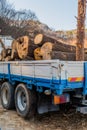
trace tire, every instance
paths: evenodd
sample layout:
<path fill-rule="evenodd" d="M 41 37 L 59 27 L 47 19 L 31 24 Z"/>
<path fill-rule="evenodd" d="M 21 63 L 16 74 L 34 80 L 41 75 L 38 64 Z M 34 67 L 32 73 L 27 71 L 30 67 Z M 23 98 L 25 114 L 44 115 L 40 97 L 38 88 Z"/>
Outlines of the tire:
<path fill-rule="evenodd" d="M 15 104 L 18 115 L 20 115 L 22 117 L 27 118 L 31 118 L 35 115 L 36 109 L 36 96 L 34 92 L 27 89 L 26 85 L 22 84 L 19 84 L 16 89 L 15 92 Z"/>
<path fill-rule="evenodd" d="M 13 109 L 15 107 L 14 96 L 14 87 L 8 82 L 4 82 L 1 87 L 1 103 L 3 107 L 4 108 L 10 110 L 8 109 Z"/>

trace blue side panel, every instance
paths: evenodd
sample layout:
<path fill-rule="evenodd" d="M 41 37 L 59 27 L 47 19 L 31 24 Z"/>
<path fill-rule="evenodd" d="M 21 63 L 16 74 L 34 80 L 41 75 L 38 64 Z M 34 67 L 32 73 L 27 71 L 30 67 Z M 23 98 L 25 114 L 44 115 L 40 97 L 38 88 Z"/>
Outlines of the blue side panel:
<path fill-rule="evenodd" d="M 58 80 L 54 80 L 54 81 L 50 79 L 36 78 L 24 76 L 16 75 L 10 75 L 10 81 L 9 78 L 9 74 L 0 74 L 0 79 L 7 79 L 13 84 L 15 84 L 15 82 L 18 82 L 16 81 L 26 83 L 28 88 L 31 89 L 32 89 L 33 84 L 35 86 L 37 91 L 42 92 L 43 92 L 43 88 L 45 88 L 49 89 L 53 91 L 58 95 L 61 95 L 62 94 L 64 90 L 68 89 L 69 90 L 73 90 L 77 88 L 82 88 L 83 86 L 83 82 L 79 82 L 67 83 L 67 80 L 62 80 L 62 84 L 58 82 L 60 81 Z"/>
<path fill-rule="evenodd" d="M 84 82 L 71 82 L 70 84 L 70 81 L 66 87 L 65 85 L 65 88 L 69 88 L 73 89 L 78 88 L 83 88 L 84 84 Z"/>
<path fill-rule="evenodd" d="M 83 91 L 83 95 L 87 95 L 87 62 L 85 62 L 84 65 L 84 76 L 85 78 Z"/>

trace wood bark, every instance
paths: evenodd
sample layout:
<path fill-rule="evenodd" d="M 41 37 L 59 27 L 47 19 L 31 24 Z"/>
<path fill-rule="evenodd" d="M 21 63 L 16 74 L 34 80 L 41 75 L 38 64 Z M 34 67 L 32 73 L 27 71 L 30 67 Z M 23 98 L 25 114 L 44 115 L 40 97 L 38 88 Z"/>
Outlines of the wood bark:
<path fill-rule="evenodd" d="M 70 60 L 68 61 L 75 61 L 76 55 L 75 57 L 75 53 L 64 52 L 58 51 L 52 51 L 51 59 L 57 59 L 66 61 Z"/>
<path fill-rule="evenodd" d="M 76 60 L 79 61 L 84 61 L 84 46 L 85 32 L 85 22 L 86 8 L 86 0 L 78 0 L 78 12 L 77 25 L 77 41 L 76 54 Z"/>
<path fill-rule="evenodd" d="M 57 59 L 67 61 L 75 61 L 76 59 L 76 54 L 75 53 L 71 53 L 58 51 L 53 51 L 51 57 L 51 59 Z M 87 61 L 87 54 L 84 54 L 84 60 Z"/>

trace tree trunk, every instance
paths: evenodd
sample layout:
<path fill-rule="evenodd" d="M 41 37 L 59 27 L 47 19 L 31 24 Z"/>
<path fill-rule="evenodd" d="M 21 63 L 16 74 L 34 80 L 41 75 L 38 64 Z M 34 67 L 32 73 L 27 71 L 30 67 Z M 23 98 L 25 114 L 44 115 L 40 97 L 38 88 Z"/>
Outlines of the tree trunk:
<path fill-rule="evenodd" d="M 85 31 L 85 22 L 86 8 L 86 0 L 78 0 L 78 18 L 77 31 L 77 41 L 76 54 L 76 60 L 79 61 L 84 61 L 84 45 Z"/>

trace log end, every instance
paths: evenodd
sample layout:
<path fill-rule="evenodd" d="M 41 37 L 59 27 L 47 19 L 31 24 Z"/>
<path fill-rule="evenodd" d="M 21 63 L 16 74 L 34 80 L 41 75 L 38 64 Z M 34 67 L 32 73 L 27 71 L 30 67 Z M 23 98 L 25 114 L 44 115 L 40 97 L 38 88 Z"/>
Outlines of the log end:
<path fill-rule="evenodd" d="M 51 58 L 52 49 L 53 45 L 51 42 L 46 42 L 46 44 L 45 42 L 41 48 L 41 54 L 43 58 L 43 60 L 50 60 Z"/>
<path fill-rule="evenodd" d="M 42 60 L 41 49 L 40 47 L 39 47 L 35 49 L 34 52 L 34 59 L 37 60 Z"/>
<path fill-rule="evenodd" d="M 43 39 L 43 34 L 37 34 L 34 39 L 34 44 L 41 44 L 41 43 Z"/>

